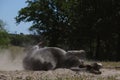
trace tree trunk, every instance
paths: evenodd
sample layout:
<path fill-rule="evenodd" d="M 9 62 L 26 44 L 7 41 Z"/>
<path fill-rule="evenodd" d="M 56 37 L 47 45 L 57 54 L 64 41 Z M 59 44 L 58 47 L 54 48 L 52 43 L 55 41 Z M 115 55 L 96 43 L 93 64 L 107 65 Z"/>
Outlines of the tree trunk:
<path fill-rule="evenodd" d="M 115 60 L 120 61 L 120 34 L 119 32 L 118 38 L 117 51 L 117 57 L 116 55 L 117 59 Z"/>
<path fill-rule="evenodd" d="M 93 45 L 92 39 L 90 39 L 89 44 L 89 54 L 87 55 L 89 59 L 90 58 L 94 58 L 93 46 L 92 43 Z"/>
<path fill-rule="evenodd" d="M 100 55 L 99 57 L 100 49 L 100 37 L 98 33 L 96 41 L 96 47 L 95 58 L 96 60 L 100 60 Z"/>

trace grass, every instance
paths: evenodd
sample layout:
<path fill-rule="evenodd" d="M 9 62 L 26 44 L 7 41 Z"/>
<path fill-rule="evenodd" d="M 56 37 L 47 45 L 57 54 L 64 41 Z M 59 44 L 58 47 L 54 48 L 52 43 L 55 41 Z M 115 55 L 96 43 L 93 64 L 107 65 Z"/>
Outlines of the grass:
<path fill-rule="evenodd" d="M 13 59 L 17 56 L 22 54 L 23 52 L 24 47 L 23 49 L 23 47 L 15 46 L 9 46 L 6 48 L 0 48 L 0 54 L 10 54 Z"/>
<path fill-rule="evenodd" d="M 103 65 L 103 66 L 108 67 L 120 67 L 120 62 L 108 62 L 110 61 L 104 62 L 105 61 L 101 62 Z"/>
<path fill-rule="evenodd" d="M 15 46 L 10 46 L 6 48 L 0 48 L 0 52 L 5 52 L 3 51 L 9 50 L 11 52 L 9 53 L 16 54 L 22 53 L 24 48 L 23 47 Z"/>

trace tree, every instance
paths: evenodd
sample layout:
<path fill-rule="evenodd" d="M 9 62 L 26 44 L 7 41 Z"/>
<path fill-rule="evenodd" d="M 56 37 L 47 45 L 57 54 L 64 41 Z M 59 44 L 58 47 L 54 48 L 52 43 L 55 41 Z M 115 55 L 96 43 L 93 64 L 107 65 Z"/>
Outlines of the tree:
<path fill-rule="evenodd" d="M 5 27 L 5 23 L 1 20 L 0 21 L 0 47 L 3 47 L 8 46 L 8 45 L 10 41 L 9 36 L 7 32 L 4 28 Z"/>
<path fill-rule="evenodd" d="M 23 8 L 19 11 L 19 15 L 16 18 L 17 23 L 20 23 L 21 21 L 28 22 L 32 21 L 33 23 L 33 24 L 30 29 L 32 31 L 34 31 L 43 36 L 44 36 L 44 38 L 50 41 L 49 45 L 52 46 L 57 46 L 56 44 L 62 40 L 64 40 L 60 38 L 63 36 L 63 35 L 65 31 L 64 27 L 67 27 L 65 26 L 66 24 L 66 19 L 62 14 L 62 13 L 58 11 L 56 5 L 55 7 L 54 1 L 50 0 L 27 0 L 26 3 L 28 3 L 28 6 L 24 8 Z"/>
<path fill-rule="evenodd" d="M 1 19 L 0 22 L 0 29 L 1 31 L 5 31 L 4 26 L 6 25 Z"/>
<path fill-rule="evenodd" d="M 20 23 L 21 21 L 28 22 L 32 21 L 34 23 L 33 24 L 30 29 L 30 30 L 34 31 L 43 36 L 44 36 L 45 39 L 49 41 L 49 45 L 52 46 L 57 46 L 61 45 L 66 47 L 67 45 L 68 49 L 84 49 L 89 51 L 89 55 L 91 55 L 94 59 L 101 60 L 103 59 L 108 60 L 120 60 L 120 59 L 115 56 L 119 56 L 120 49 L 118 49 L 120 46 L 120 26 L 119 28 L 120 24 L 120 1 L 118 0 L 71 0 L 27 0 L 26 3 L 28 4 L 27 7 L 23 8 L 19 11 L 19 15 L 16 18 L 17 23 Z"/>

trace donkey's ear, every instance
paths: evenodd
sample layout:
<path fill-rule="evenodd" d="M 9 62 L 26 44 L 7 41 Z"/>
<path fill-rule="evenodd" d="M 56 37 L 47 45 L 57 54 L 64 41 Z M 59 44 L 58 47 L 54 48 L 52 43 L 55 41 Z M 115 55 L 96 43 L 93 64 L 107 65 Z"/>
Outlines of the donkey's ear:
<path fill-rule="evenodd" d="M 44 47 L 44 42 L 39 42 L 37 45 L 40 47 Z"/>

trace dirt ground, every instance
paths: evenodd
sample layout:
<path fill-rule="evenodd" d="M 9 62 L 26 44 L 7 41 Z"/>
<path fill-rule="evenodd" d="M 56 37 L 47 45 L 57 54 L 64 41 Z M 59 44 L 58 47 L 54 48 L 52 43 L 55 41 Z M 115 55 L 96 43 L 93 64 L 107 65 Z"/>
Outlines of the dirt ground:
<path fill-rule="evenodd" d="M 45 71 L 27 71 L 23 70 L 22 63 L 23 55 L 22 53 L 24 52 L 21 52 L 20 48 L 15 48 L 15 49 L 11 51 L 13 52 L 8 51 L 10 50 L 5 50 L 0 52 L 0 80 L 120 80 L 120 70 L 112 69 L 101 69 L 102 72 L 103 73 L 98 75 L 87 72 L 85 69 L 77 69 L 75 70 L 74 68 L 74 71 L 69 69 L 60 69 Z M 16 54 L 14 55 L 10 53 L 15 53 L 16 53 L 18 52 L 17 56 Z"/>
<path fill-rule="evenodd" d="M 0 80 L 65 80 L 67 79 L 65 78 L 70 78 L 68 79 L 67 80 L 71 79 L 69 80 L 73 80 L 75 78 L 77 78 L 77 79 L 74 80 L 79 80 L 78 78 L 80 78 L 83 80 L 96 80 L 100 78 L 108 78 L 112 77 L 115 78 L 111 80 L 120 80 L 120 70 L 110 69 L 101 69 L 102 72 L 103 73 L 98 75 L 90 73 L 86 71 L 83 69 L 77 71 L 73 71 L 68 69 L 55 69 L 57 70 L 43 71 L 26 71 L 22 70 L 18 71 L 20 70 L 12 71 L 0 71 Z"/>

